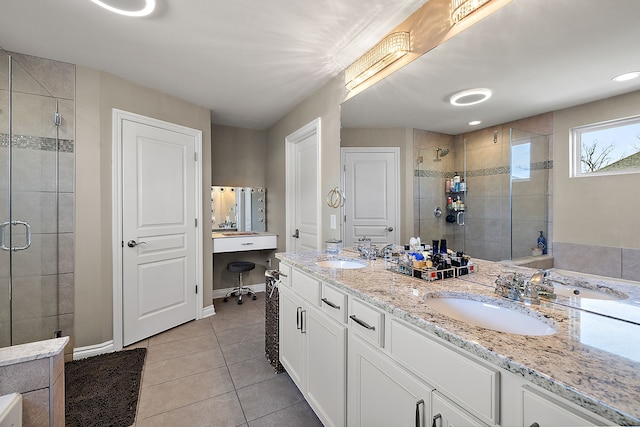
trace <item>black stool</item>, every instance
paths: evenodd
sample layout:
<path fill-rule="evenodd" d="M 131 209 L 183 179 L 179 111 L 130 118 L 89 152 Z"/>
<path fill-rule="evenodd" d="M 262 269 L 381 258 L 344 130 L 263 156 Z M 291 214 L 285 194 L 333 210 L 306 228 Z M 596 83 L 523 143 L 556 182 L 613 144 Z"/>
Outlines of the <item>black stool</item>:
<path fill-rule="evenodd" d="M 235 273 L 239 273 L 239 283 L 238 287 L 231 291 L 226 294 L 223 301 L 227 302 L 230 296 L 238 296 L 237 304 L 242 304 L 242 298 L 244 294 L 251 295 L 253 300 L 257 299 L 256 293 L 249 288 L 243 285 L 242 277 L 243 273 L 253 270 L 255 267 L 255 263 L 251 262 L 243 261 L 230 262 L 232 263 L 227 264 L 227 271 Z"/>

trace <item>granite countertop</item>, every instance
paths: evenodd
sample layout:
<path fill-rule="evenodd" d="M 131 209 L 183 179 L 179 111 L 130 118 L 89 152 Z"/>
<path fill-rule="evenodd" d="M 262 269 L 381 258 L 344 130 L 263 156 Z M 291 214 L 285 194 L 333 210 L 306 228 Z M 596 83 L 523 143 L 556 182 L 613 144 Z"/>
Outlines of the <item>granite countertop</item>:
<path fill-rule="evenodd" d="M 0 366 L 6 366 L 29 361 L 51 357 L 55 356 L 64 350 L 65 346 L 69 340 L 69 336 L 46 340 L 0 348 Z"/>
<path fill-rule="evenodd" d="M 383 260 L 369 261 L 365 268 L 351 270 L 325 268 L 315 265 L 317 260 L 356 257 L 357 253 L 346 251 L 337 256 L 321 252 L 277 253 L 277 258 L 347 292 L 373 305 L 486 360 L 617 424 L 624 425 L 640 425 L 640 284 L 632 282 L 554 270 L 550 276 L 554 279 L 605 292 L 623 293 L 626 299 L 609 301 L 581 298 L 560 297 L 553 302 L 543 300 L 541 304 L 530 306 L 498 297 L 494 292 L 495 280 L 499 274 L 518 271 L 529 277 L 538 270 L 522 267 L 516 267 L 488 261 L 472 260 L 477 267 L 476 273 L 455 278 L 429 282 L 385 270 Z M 544 336 L 530 336 L 498 332 L 455 320 L 430 308 L 425 301 L 432 297 L 462 294 L 481 300 L 503 301 L 529 312 L 557 328 L 556 334 Z"/>
<path fill-rule="evenodd" d="M 221 238 L 248 237 L 267 236 L 275 236 L 275 233 L 265 232 L 247 231 L 243 231 L 227 230 L 229 231 L 221 230 L 217 230 L 212 232 L 212 239 Z"/>

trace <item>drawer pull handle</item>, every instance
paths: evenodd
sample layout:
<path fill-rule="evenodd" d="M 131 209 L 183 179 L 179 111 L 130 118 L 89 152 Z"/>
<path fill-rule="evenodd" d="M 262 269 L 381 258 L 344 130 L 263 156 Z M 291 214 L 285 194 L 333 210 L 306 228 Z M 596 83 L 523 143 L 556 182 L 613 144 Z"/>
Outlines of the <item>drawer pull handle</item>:
<path fill-rule="evenodd" d="M 248 245 L 252 245 L 255 243 L 253 242 L 244 242 L 246 243 L 242 243 L 240 244 L 245 246 Z"/>
<path fill-rule="evenodd" d="M 306 310 L 303 310 L 302 309 L 300 319 L 301 317 L 301 327 L 300 329 L 302 334 L 305 334 L 306 332 L 305 322 L 306 314 Z"/>
<path fill-rule="evenodd" d="M 296 312 L 297 310 L 296 316 L 297 324 L 296 329 L 302 330 L 301 321 L 301 312 L 302 308 L 301 307 L 297 307 Z"/>
<path fill-rule="evenodd" d="M 354 315 L 350 315 L 352 316 L 349 316 L 352 320 L 361 326 L 369 330 L 375 330 L 375 327 L 370 325 L 363 321 L 359 319 Z"/>
<path fill-rule="evenodd" d="M 442 418 L 441 414 L 437 414 L 432 417 L 433 421 L 432 423 L 432 427 L 437 427 L 436 422 L 437 420 Z"/>
<path fill-rule="evenodd" d="M 340 309 L 340 306 L 333 303 L 326 298 L 323 298 L 320 300 L 332 308 L 336 309 Z"/>
<path fill-rule="evenodd" d="M 420 406 L 421 404 L 424 405 L 424 400 L 422 399 L 416 402 L 415 421 L 415 427 L 420 427 L 421 425 L 420 419 L 421 421 L 420 412 Z"/>
<path fill-rule="evenodd" d="M 278 274 L 283 277 L 289 277 L 287 275 L 281 272 Z"/>

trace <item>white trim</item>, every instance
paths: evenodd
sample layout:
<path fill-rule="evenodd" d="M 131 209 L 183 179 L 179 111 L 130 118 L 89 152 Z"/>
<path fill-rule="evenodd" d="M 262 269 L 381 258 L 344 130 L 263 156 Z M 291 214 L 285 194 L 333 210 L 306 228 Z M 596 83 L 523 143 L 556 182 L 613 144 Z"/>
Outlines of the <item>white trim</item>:
<path fill-rule="evenodd" d="M 202 131 L 125 111 L 114 108 L 112 112 L 112 234 L 113 312 L 113 338 L 112 345 L 115 351 L 121 350 L 123 346 L 122 271 L 122 164 L 122 120 L 128 120 L 178 132 L 193 136 L 197 158 L 195 169 L 195 214 L 198 225 L 196 232 L 196 283 L 198 290 L 196 297 L 196 307 L 195 320 L 203 317 L 203 296 L 204 292 L 203 279 L 202 191 Z"/>
<path fill-rule="evenodd" d="M 201 319 L 205 318 L 210 317 L 216 314 L 215 309 L 216 308 L 212 305 L 210 305 L 208 306 L 203 308 L 202 312 L 202 316 Z"/>
<path fill-rule="evenodd" d="M 285 138 L 285 158 L 286 170 L 285 174 L 286 190 L 286 211 L 285 215 L 286 233 L 286 251 L 291 251 L 294 246 L 292 236 L 295 229 L 293 207 L 295 206 L 293 193 L 295 186 L 293 182 L 295 167 L 294 145 L 312 135 L 316 134 L 316 155 L 317 161 L 316 194 L 321 195 L 321 178 L 322 172 L 321 149 L 321 117 L 316 119 L 292 133 Z M 322 248 L 322 237 L 323 233 L 322 220 L 322 203 L 318 202 L 316 215 L 317 217 L 317 238 L 316 247 L 318 251 Z"/>
<path fill-rule="evenodd" d="M 213 289 L 212 299 L 224 298 L 227 293 L 232 291 L 237 287 L 232 287 L 231 288 L 217 289 Z M 260 283 L 262 284 L 244 285 L 249 288 L 255 292 L 266 292 L 266 283 Z"/>
<path fill-rule="evenodd" d="M 114 342 L 115 341 L 112 340 L 99 344 L 82 347 L 78 348 L 74 348 L 73 353 L 73 360 L 77 360 L 86 358 L 102 354 L 110 353 L 116 351 L 114 346 Z"/>
<path fill-rule="evenodd" d="M 396 210 L 395 215 L 396 221 L 394 225 L 399 240 L 402 240 L 401 227 L 401 190 L 402 186 L 401 181 L 400 147 L 341 147 L 341 171 L 340 178 L 342 190 L 346 189 L 346 175 L 345 171 L 346 157 L 346 153 L 393 153 L 396 171 L 396 195 L 394 205 Z M 341 208 L 341 238 L 344 243 L 346 228 L 343 222 L 346 214 L 344 202 Z"/>

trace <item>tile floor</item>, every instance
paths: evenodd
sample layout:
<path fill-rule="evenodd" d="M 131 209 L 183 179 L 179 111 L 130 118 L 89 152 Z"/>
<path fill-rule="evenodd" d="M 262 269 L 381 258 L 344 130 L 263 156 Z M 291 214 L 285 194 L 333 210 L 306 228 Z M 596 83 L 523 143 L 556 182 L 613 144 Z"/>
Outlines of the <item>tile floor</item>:
<path fill-rule="evenodd" d="M 232 301 L 225 303 L 221 300 L 214 300 L 216 315 L 209 318 L 190 322 L 135 344 L 127 348 L 146 347 L 147 351 L 136 418 L 135 427 L 162 426 L 297 427 L 323 426 L 286 372 L 277 375 L 264 355 L 264 330 L 265 308 L 264 294 L 258 294 L 258 300 L 245 299 L 243 304 L 239 305 Z"/>

